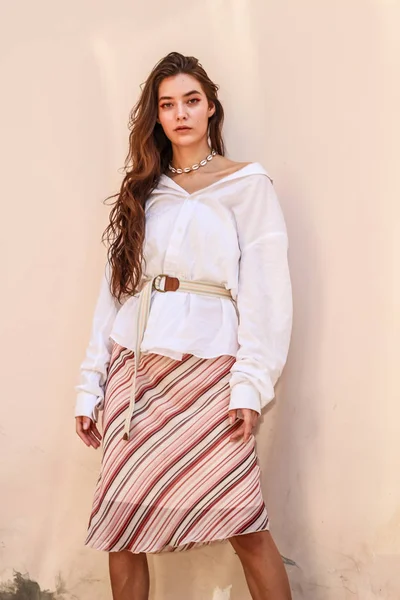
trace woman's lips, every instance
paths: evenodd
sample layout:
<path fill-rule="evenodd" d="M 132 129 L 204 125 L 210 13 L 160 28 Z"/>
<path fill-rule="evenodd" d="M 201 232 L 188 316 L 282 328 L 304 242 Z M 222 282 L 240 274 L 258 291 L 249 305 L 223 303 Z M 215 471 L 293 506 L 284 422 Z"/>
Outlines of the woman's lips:
<path fill-rule="evenodd" d="M 191 128 L 179 128 L 181 129 L 177 129 L 175 130 L 179 133 L 182 133 L 187 132 L 191 130 Z"/>

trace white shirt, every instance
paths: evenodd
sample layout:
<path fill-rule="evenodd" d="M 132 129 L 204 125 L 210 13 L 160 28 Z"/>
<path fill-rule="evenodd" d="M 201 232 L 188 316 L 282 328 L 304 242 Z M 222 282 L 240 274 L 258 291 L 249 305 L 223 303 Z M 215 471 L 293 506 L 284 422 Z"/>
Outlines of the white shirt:
<path fill-rule="evenodd" d="M 205 280 L 221 284 L 230 289 L 233 299 L 202 296 L 188 292 L 152 292 L 149 318 L 140 348 L 142 353 L 157 353 L 180 360 L 185 352 L 205 358 L 227 355 L 235 356 L 236 360 L 230 372 L 230 409 L 250 408 L 258 412 L 274 398 L 274 387 L 286 363 L 292 328 L 292 290 L 287 256 L 288 240 L 284 217 L 271 179 L 261 164 L 254 162 L 200 190 L 190 193 L 165 174 L 161 175 L 157 186 L 149 196 L 145 204 L 146 224 L 144 248 L 143 276 L 150 277 L 163 273 L 176 277 Z M 135 349 L 138 295 L 131 296 L 120 304 L 111 295 L 109 286 L 110 268 L 106 265 L 94 314 L 90 339 L 80 370 L 75 416 L 84 415 L 98 421 L 98 411 L 104 407 L 104 391 L 113 340 L 131 350 Z"/>

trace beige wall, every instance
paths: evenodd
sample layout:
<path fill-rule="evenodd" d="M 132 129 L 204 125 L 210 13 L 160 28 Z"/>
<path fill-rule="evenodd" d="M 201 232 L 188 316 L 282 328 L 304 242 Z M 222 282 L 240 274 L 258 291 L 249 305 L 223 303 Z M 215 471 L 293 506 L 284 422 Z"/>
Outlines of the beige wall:
<path fill-rule="evenodd" d="M 387 0 L 364 1 L 205 0 L 201 3 L 147 2 L 71 0 L 67 2 L 17 0 L 0 4 L 2 224 L 3 289 L 1 311 L 2 366 L 0 560 L 0 582 L 11 581 L 14 569 L 27 574 L 59 599 L 109 599 L 107 555 L 82 547 L 100 458 L 99 451 L 85 448 L 74 435 L 74 383 L 87 340 L 105 252 L 99 241 L 109 211 L 100 200 L 116 191 L 126 150 L 128 113 L 150 68 L 171 49 L 196 55 L 221 88 L 220 93 L 227 114 L 225 135 L 230 158 L 259 161 L 271 172 L 287 218 L 295 305 L 294 331 L 287 367 L 278 387 L 278 402 L 264 415 L 256 435 L 273 533 L 283 554 L 297 564 L 288 568 L 296 600 L 392 600 L 400 598 L 400 486 L 398 350 L 400 285 L 394 257 L 399 256 L 400 187 L 395 169 L 396 143 L 399 138 L 399 2 Z M 178 555 L 150 556 L 154 599 L 239 600 L 249 598 L 236 556 L 228 542 Z"/>

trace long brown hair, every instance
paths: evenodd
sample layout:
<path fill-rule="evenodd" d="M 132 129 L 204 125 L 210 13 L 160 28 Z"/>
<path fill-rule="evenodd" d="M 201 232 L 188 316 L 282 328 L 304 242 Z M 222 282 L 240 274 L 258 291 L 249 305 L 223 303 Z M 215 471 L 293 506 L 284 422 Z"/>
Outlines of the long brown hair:
<path fill-rule="evenodd" d="M 108 241 L 107 257 L 110 267 L 110 289 L 114 297 L 121 301 L 122 296 L 136 293 L 142 274 L 143 247 L 145 234 L 145 203 L 149 195 L 157 185 L 160 176 L 165 172 L 172 157 L 172 144 L 157 121 L 158 93 L 159 85 L 164 78 L 183 73 L 191 75 L 198 80 L 209 102 L 213 102 L 216 110 L 209 120 L 208 134 L 211 148 L 216 150 L 218 154 L 224 155 L 225 151 L 222 135 L 222 126 L 224 118 L 223 108 L 217 96 L 219 86 L 212 82 L 197 58 L 183 55 L 177 52 L 171 52 L 157 63 L 146 80 L 139 99 L 130 113 L 128 127 L 130 131 L 129 140 L 129 149 L 123 169 L 125 173 L 119 192 L 105 199 L 117 197 L 109 216 L 110 221 L 102 236 L 102 242 Z"/>

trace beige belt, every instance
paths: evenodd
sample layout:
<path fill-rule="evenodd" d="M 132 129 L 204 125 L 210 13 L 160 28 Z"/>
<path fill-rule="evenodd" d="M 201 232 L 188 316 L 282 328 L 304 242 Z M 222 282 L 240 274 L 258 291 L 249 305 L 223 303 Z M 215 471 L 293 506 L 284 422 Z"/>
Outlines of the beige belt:
<path fill-rule="evenodd" d="M 150 306 L 151 294 L 153 289 L 159 292 L 175 291 L 186 292 L 190 292 L 202 295 L 232 298 L 230 290 L 221 285 L 205 281 L 180 279 L 163 274 L 144 279 L 145 283 L 139 294 L 139 299 L 137 323 L 137 334 L 134 357 L 135 363 L 133 382 L 131 388 L 129 406 L 125 421 L 123 439 L 128 441 L 130 432 L 130 425 L 135 403 L 136 385 L 136 380 L 140 359 L 140 347 L 146 327 L 150 310 Z"/>

